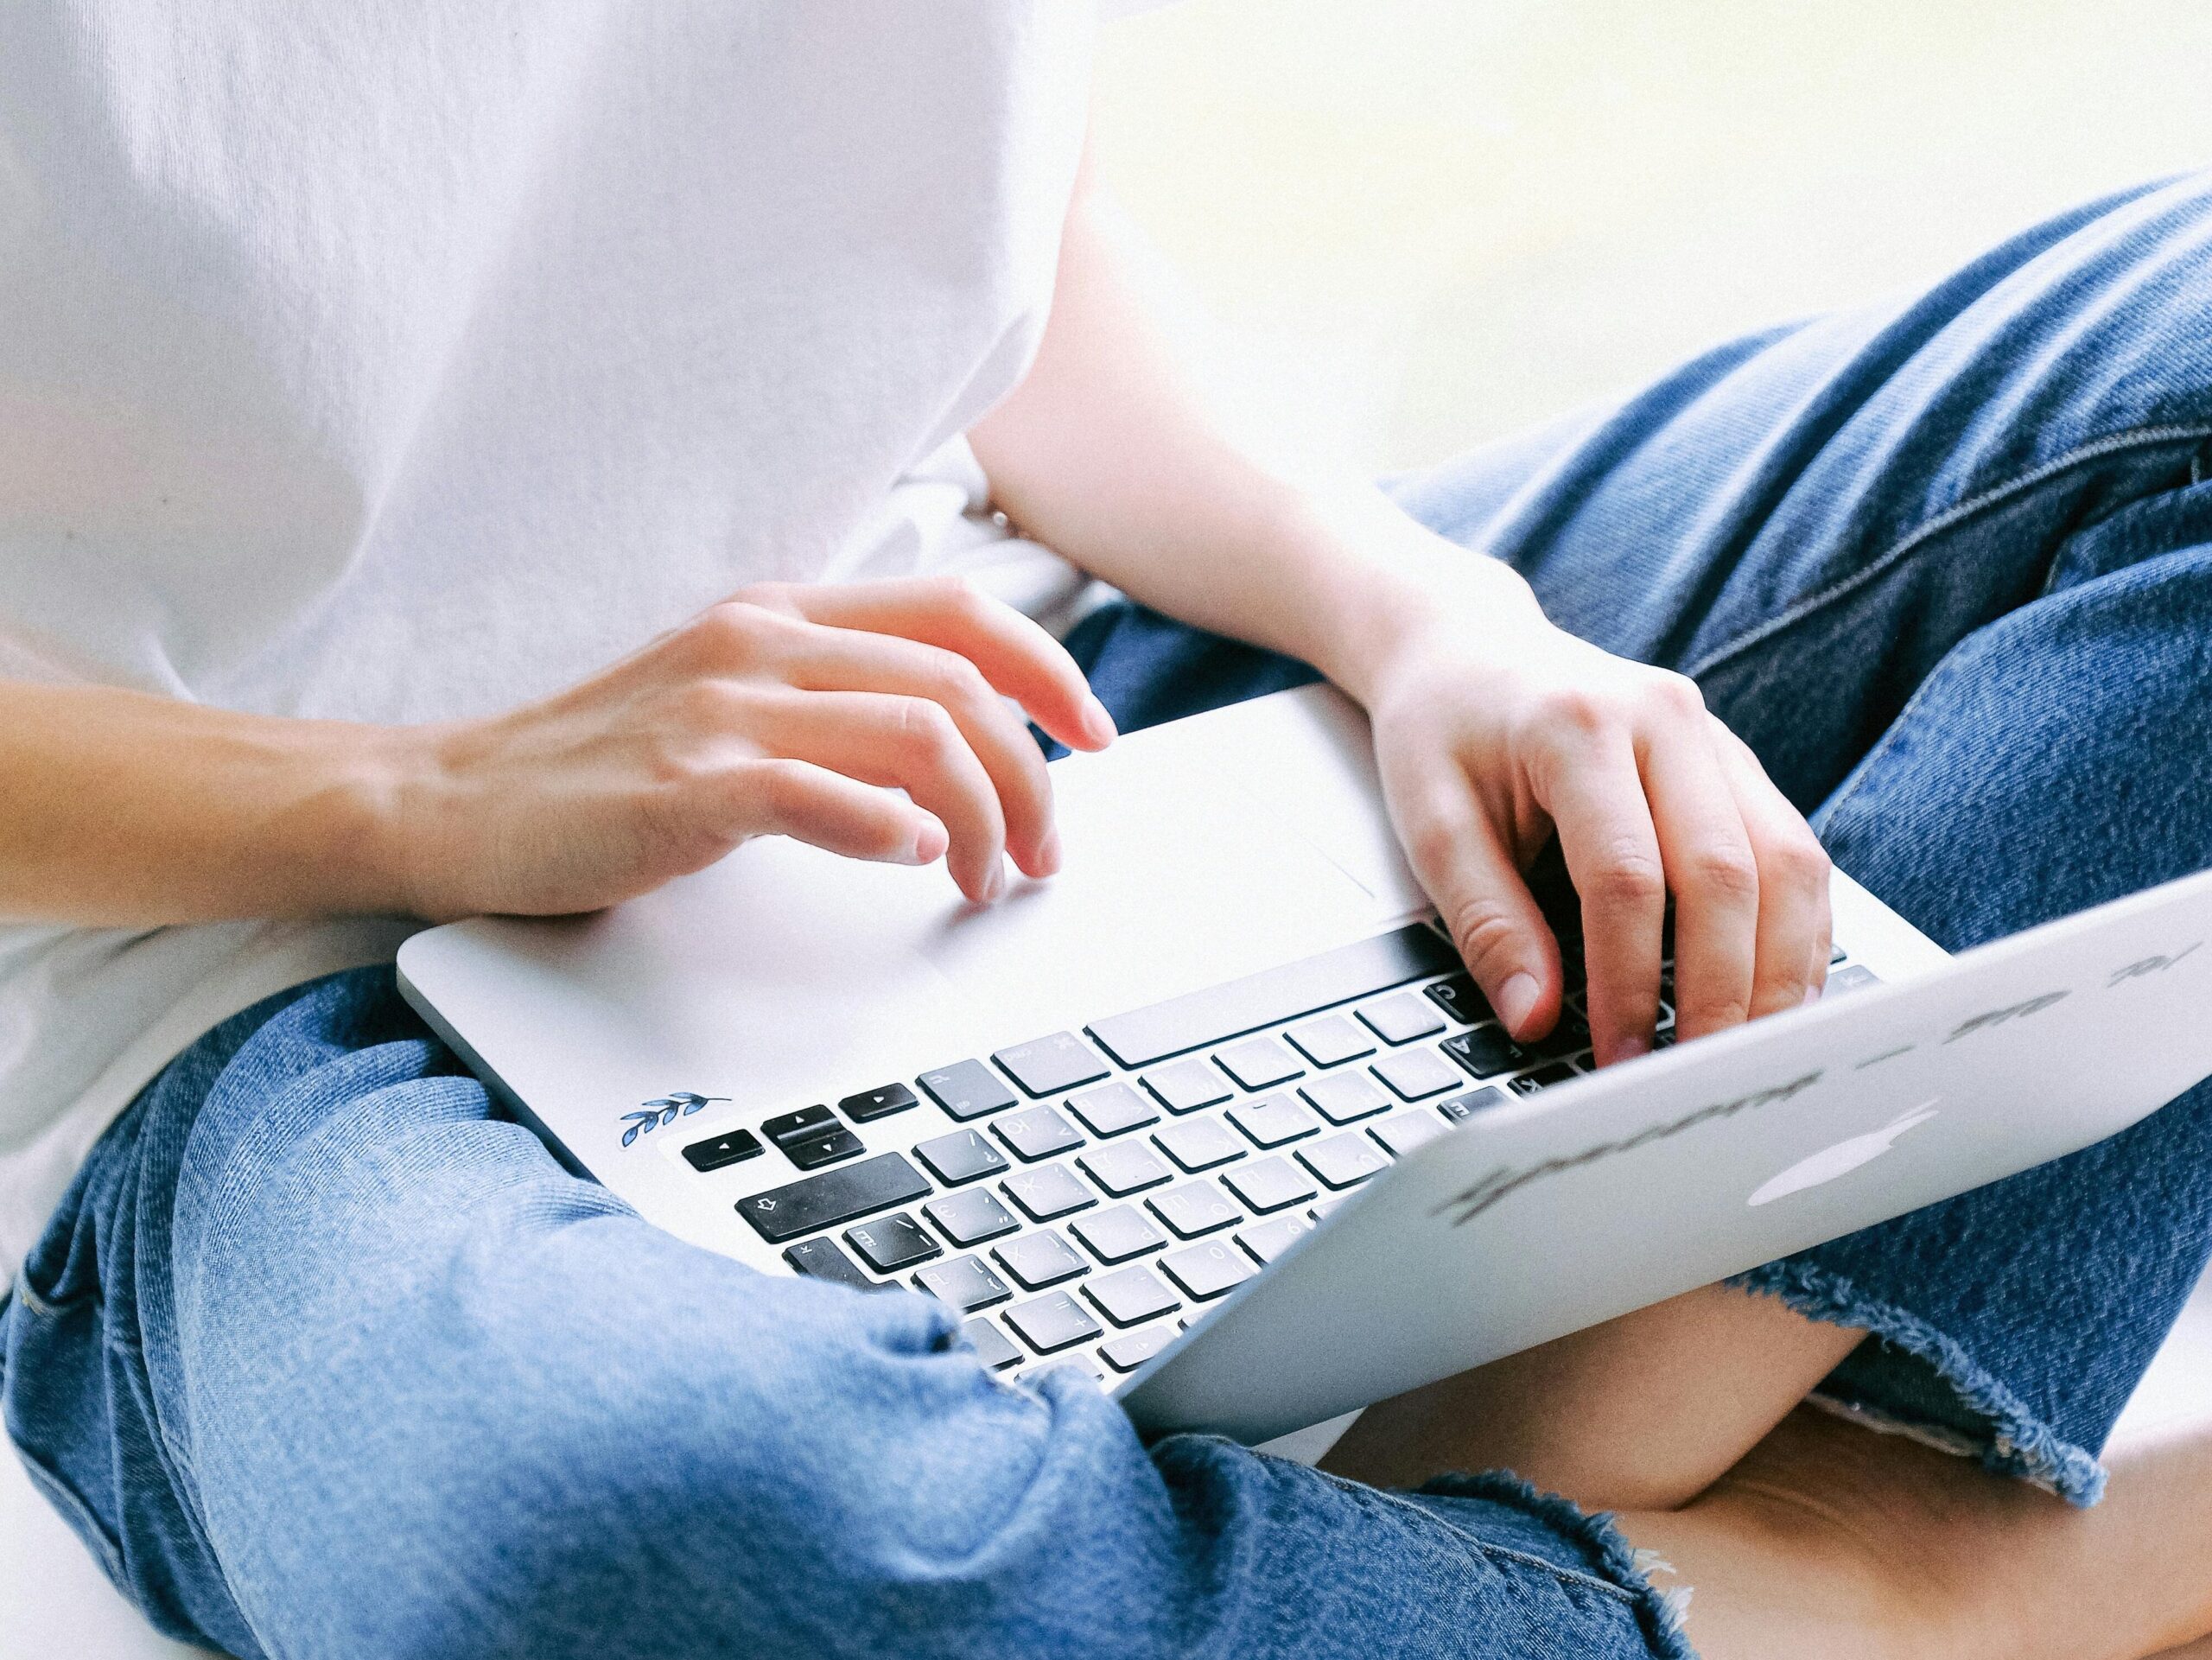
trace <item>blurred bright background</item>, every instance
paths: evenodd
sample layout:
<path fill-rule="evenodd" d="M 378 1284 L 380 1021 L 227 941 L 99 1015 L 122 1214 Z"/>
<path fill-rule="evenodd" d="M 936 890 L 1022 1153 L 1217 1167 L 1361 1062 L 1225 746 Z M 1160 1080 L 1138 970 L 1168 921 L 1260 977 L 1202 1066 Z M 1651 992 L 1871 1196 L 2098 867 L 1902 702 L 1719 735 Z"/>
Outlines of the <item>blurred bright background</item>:
<path fill-rule="evenodd" d="M 1372 469 L 1416 465 L 1632 384 L 1720 337 L 1808 311 L 1862 302 L 1922 282 L 2048 212 L 2141 179 L 2212 162 L 2212 6 L 2198 0 L 1185 0 L 1105 31 L 1096 136 L 1102 170 L 1191 315 L 1208 318 L 1230 399 L 1298 416 L 1297 438 L 1344 451 Z"/>

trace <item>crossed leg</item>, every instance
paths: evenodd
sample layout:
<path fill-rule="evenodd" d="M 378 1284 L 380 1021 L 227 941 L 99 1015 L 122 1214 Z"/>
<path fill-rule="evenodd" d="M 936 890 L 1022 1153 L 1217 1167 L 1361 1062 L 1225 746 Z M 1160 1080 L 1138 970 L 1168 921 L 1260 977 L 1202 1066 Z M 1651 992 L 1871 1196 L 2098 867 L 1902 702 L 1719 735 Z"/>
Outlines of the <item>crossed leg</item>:
<path fill-rule="evenodd" d="M 1718 353 L 1605 417 L 1408 486 L 1408 504 L 1441 529 L 1520 565 L 1557 619 L 1605 646 L 1687 670 L 1816 822 L 1837 861 L 1944 944 L 1959 948 L 2212 863 L 2212 400 L 2200 321 L 2212 304 L 2201 181 L 2103 205 L 2019 239 L 1902 314 L 1810 325 Z M 1330 1454 L 1328 1468 L 1370 1481 L 1413 1485 L 1441 1471 L 1504 1466 L 1586 1504 L 1621 1510 L 1624 1530 L 1695 1588 L 1688 1630 L 1710 1660 L 1772 1652 L 1773 1632 L 1792 1631 L 1791 1655 L 2147 1656 L 2212 1631 L 2212 1429 L 2114 1453 L 2107 1502 L 2091 1511 L 1990 1471 L 2029 1476 L 2086 1504 L 2102 1485 L 2094 1456 L 2203 1262 L 2212 1234 L 2212 1090 L 2201 1089 L 2111 1143 L 1764 1270 L 1748 1289 L 1713 1287 L 1371 1409 Z M 1801 1404 L 1815 1390 L 1922 1437 L 1878 1436 Z M 2147 281 L 2164 300 L 2135 308 L 2103 302 Z"/>

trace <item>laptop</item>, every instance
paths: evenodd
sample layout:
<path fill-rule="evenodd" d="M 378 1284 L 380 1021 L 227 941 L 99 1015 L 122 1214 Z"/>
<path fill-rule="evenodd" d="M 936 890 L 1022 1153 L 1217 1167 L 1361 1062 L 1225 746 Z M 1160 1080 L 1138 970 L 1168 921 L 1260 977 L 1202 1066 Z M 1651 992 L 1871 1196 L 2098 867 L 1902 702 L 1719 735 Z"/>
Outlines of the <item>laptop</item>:
<path fill-rule="evenodd" d="M 1012 1383 L 1069 1364 L 1088 1369 L 1147 1434 L 1194 1428 L 1256 1444 L 2047 1161 L 2115 1133 L 2212 1072 L 2212 872 L 1952 957 L 1843 874 L 1834 878 L 1836 957 L 1821 1002 L 1698 1040 L 1594 1072 L 1576 993 L 1556 1034 L 1524 1048 L 1491 1019 L 1402 858 L 1385 817 L 1363 716 L 1337 691 L 1314 685 L 1152 728 L 1052 767 L 1066 867 L 982 910 L 965 906 L 939 870 L 853 863 L 785 839 L 752 842 L 715 867 L 610 912 L 558 920 L 481 918 L 420 932 L 399 953 L 402 990 L 434 1028 L 561 1159 L 675 1234 L 768 1272 L 935 1295 L 957 1310 L 982 1360 Z"/>

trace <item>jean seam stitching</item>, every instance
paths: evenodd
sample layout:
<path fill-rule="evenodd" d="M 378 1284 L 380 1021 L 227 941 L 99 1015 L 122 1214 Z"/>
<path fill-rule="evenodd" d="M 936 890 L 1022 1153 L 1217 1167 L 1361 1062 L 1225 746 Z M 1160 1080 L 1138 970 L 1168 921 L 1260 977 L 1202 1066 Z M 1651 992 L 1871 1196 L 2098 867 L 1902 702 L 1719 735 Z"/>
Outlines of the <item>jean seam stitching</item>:
<path fill-rule="evenodd" d="M 2083 463 L 2128 449 L 2212 437 L 2212 425 L 2166 424 L 2125 429 L 2083 445 L 1956 504 L 1918 525 L 1871 562 L 1706 655 L 1684 672 L 1694 680 L 1711 673 L 1732 658 L 1803 620 L 1880 576 L 1937 537 L 1976 515 Z"/>
<path fill-rule="evenodd" d="M 1632 1607 L 1639 1600 L 1634 1591 L 1593 1574 L 1564 1566 L 1510 1547 L 1492 1544 L 1458 1526 L 1446 1517 L 1389 1491 L 1366 1485 L 1316 1468 L 1312 1472 L 1355 1496 L 1376 1499 L 1446 1529 L 1466 1549 L 1484 1559 L 1501 1558 L 1545 1571 L 1557 1579 L 1603 1593 Z"/>
<path fill-rule="evenodd" d="M 14 1294 L 21 1298 L 25 1307 L 35 1314 L 50 1317 L 57 1312 L 57 1307 L 42 1298 L 31 1285 L 26 1273 L 18 1272 L 13 1288 Z"/>
<path fill-rule="evenodd" d="M 1900 738 L 1920 706 L 1946 685 L 1955 671 L 1953 661 L 1948 655 L 1916 688 L 1902 709 L 1846 779 L 1821 805 L 1817 815 L 1824 824 L 1832 823 L 1872 774 L 1876 766 Z"/>

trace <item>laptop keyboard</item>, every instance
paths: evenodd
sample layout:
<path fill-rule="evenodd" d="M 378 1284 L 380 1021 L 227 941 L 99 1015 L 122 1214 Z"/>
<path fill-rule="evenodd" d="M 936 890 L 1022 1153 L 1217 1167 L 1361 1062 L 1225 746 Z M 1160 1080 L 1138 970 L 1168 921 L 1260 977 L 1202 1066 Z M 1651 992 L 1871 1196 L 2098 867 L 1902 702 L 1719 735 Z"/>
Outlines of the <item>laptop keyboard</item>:
<path fill-rule="evenodd" d="M 1393 1161 L 1487 1109 L 1592 1070 L 1580 958 L 1567 941 L 1568 1001 L 1555 1032 L 1528 1046 L 1508 1036 L 1440 934 L 1418 924 L 1251 976 L 898 1079 L 824 1105 L 785 1113 L 683 1148 L 684 1159 L 703 1173 L 778 1150 L 801 1176 L 736 1202 L 736 1211 L 798 1273 L 865 1289 L 909 1285 L 956 1308 L 984 1363 L 1004 1374 L 1074 1361 L 1109 1386 L 1134 1371 Z M 899 1116 L 929 1100 L 963 1127 L 950 1133 L 902 1138 Z M 1872 973 L 1836 951 L 1830 995 L 1873 983 Z M 1657 1045 L 1674 1041 L 1672 963 L 1664 972 Z"/>

